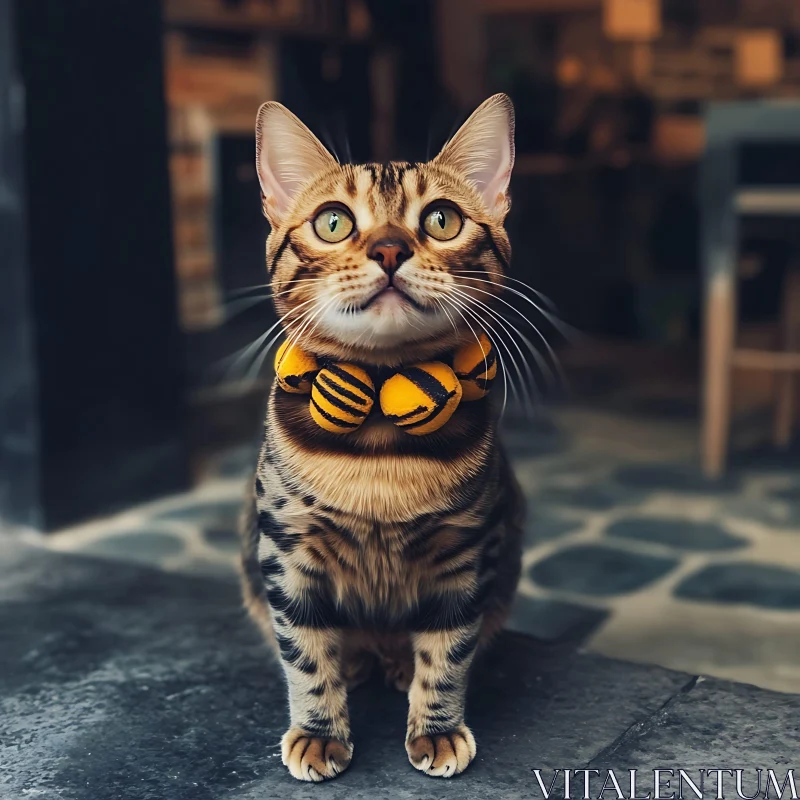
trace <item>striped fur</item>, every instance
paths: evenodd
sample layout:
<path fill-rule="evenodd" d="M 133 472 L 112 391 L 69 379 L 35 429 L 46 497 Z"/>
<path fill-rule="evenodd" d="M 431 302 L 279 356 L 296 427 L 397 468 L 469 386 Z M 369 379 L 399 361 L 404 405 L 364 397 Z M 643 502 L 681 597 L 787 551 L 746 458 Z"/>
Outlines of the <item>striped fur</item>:
<path fill-rule="evenodd" d="M 406 747 L 411 764 L 429 774 L 448 777 L 464 770 L 475 755 L 475 739 L 465 723 L 465 693 L 472 658 L 503 624 L 519 576 L 522 500 L 496 436 L 495 419 L 488 398 L 459 405 L 445 426 L 424 436 L 412 436 L 381 415 L 357 416 L 366 393 L 340 375 L 323 370 L 317 378 L 318 402 L 333 418 L 361 421 L 345 436 L 321 429 L 310 415 L 308 397 L 272 389 L 253 491 L 243 517 L 243 587 L 248 608 L 281 657 L 288 686 L 291 724 L 282 742 L 283 762 L 297 779 L 318 780 L 334 777 L 349 765 L 352 754 L 346 691 L 365 679 L 376 662 L 392 685 L 409 693 Z M 447 150 L 431 163 L 346 166 L 326 162 L 313 141 L 293 150 L 304 154 L 314 178 L 297 189 L 295 178 L 301 165 L 285 161 L 291 136 L 313 136 L 292 116 L 270 121 L 270 114 L 289 114 L 271 106 L 259 129 L 259 163 L 265 210 L 274 226 L 267 245 L 267 262 L 279 313 L 287 315 L 290 336 L 293 310 L 335 298 L 334 309 L 297 334 L 300 346 L 323 357 L 366 365 L 374 373 L 422 361 L 442 360 L 475 336 L 463 319 L 446 320 L 435 299 L 455 284 L 470 287 L 470 270 L 482 270 L 490 283 L 473 283 L 481 291 L 500 291 L 510 249 L 502 224 L 508 205 L 502 175 L 484 174 L 490 161 Z M 403 237 L 413 255 L 395 272 L 395 284 L 406 297 L 368 300 L 386 276 L 367 254 L 376 237 Z M 354 214 L 355 233 L 335 245 L 316 240 L 311 222 L 318 208 L 329 202 L 341 203 Z M 422 212 L 441 199 L 460 209 L 465 225 L 452 242 L 430 241 L 419 228 Z M 453 142 L 463 147 L 490 147 L 482 138 L 490 124 L 480 115 L 505 113 L 507 137 L 514 131 L 508 99 L 493 98 L 466 123 Z M 264 156 L 270 135 L 279 136 L 281 152 Z M 466 175 L 452 164 L 480 165 L 484 172 Z M 488 378 L 482 363 L 475 377 Z"/>

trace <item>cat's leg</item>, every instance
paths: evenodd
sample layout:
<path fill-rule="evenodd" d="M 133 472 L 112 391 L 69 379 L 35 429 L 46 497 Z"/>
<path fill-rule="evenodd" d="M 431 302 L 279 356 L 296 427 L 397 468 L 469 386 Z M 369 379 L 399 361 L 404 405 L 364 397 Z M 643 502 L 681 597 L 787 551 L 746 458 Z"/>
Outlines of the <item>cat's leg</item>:
<path fill-rule="evenodd" d="M 476 754 L 476 745 L 472 733 L 464 721 L 465 698 L 469 669 L 477 646 L 481 619 L 469 625 L 457 628 L 413 633 L 412 638 L 415 660 L 415 673 L 409 692 L 409 709 L 406 748 L 410 762 L 418 769 L 432 776 L 451 777 L 465 770 Z"/>
<path fill-rule="evenodd" d="M 337 776 L 349 766 L 352 756 L 346 685 L 341 673 L 341 630 L 333 628 L 324 629 L 291 625 L 283 615 L 276 614 L 274 618 L 276 638 L 289 689 L 290 727 L 282 738 L 282 761 L 296 779 L 310 781 L 319 781 Z"/>
<path fill-rule="evenodd" d="M 382 670 L 384 671 L 386 685 L 393 687 L 402 692 L 408 692 L 412 683 L 414 674 L 414 655 L 410 639 L 407 634 L 397 634 L 395 635 L 383 635 L 378 643 L 378 653 Z"/>
<path fill-rule="evenodd" d="M 282 760 L 294 777 L 301 780 L 318 781 L 335 777 L 349 766 L 352 755 L 346 685 L 342 675 L 343 633 L 329 597 L 314 576 L 305 573 L 293 563 L 297 540 L 288 536 L 269 514 L 263 513 L 261 528 L 269 535 L 262 541 L 260 566 L 271 611 L 276 642 L 288 685 L 291 725 L 282 740 Z M 283 545 L 283 552 L 276 542 Z"/>
<path fill-rule="evenodd" d="M 375 664 L 376 658 L 370 647 L 371 642 L 370 638 L 360 631 L 350 629 L 344 633 L 342 645 L 341 670 L 343 679 L 349 692 L 354 690 L 366 682 L 370 677 Z"/>

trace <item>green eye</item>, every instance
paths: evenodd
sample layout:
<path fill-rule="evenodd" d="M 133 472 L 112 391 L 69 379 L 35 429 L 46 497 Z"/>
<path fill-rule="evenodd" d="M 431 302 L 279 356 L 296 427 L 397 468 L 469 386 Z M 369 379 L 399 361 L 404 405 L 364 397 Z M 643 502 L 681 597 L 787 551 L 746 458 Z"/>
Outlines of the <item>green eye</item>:
<path fill-rule="evenodd" d="M 460 232 L 463 225 L 463 221 L 461 216 L 452 206 L 440 205 L 429 210 L 423 219 L 423 228 L 429 235 L 438 240 L 444 241 L 454 239 Z"/>
<path fill-rule="evenodd" d="M 313 219 L 313 226 L 316 233 L 323 241 L 330 243 L 340 242 L 347 238 L 354 229 L 354 221 L 350 213 L 344 208 L 337 207 L 324 209 Z"/>

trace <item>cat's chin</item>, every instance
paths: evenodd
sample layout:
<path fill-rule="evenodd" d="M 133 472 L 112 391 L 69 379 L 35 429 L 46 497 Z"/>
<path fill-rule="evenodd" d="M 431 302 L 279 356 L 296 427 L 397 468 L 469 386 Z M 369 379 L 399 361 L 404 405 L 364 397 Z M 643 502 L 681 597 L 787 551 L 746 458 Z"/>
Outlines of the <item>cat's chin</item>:
<path fill-rule="evenodd" d="M 400 292 L 384 291 L 365 308 L 357 311 L 342 312 L 337 310 L 326 311 L 319 323 L 319 331 L 346 346 L 382 349 L 426 341 L 452 330 L 452 324 L 445 314 L 437 310 L 426 311 L 414 306 Z"/>

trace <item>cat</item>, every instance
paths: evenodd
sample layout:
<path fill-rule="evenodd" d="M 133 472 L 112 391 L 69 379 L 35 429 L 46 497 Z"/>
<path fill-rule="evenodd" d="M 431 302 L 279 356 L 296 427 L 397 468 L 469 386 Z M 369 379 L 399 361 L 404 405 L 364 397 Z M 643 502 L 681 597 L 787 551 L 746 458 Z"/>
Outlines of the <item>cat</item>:
<path fill-rule="evenodd" d="M 428 775 L 450 777 L 462 772 L 476 756 L 475 738 L 465 723 L 465 693 L 472 658 L 502 627 L 519 578 L 523 501 L 498 437 L 491 398 L 460 404 L 450 420 L 433 434 L 412 436 L 375 410 L 357 430 L 342 436 L 322 429 L 310 418 L 308 397 L 272 387 L 253 490 L 243 513 L 243 593 L 248 610 L 278 651 L 288 684 L 290 725 L 281 742 L 283 763 L 295 779 L 317 781 L 335 777 L 349 766 L 353 754 L 346 693 L 365 680 L 376 662 L 382 666 L 388 683 L 409 694 L 406 749 L 411 764 Z M 503 224 L 510 205 L 508 188 L 514 159 L 514 113 L 510 98 L 501 94 L 485 100 L 435 158 L 426 163 L 340 164 L 298 118 L 276 101 L 259 109 L 256 131 L 257 166 L 263 210 L 272 228 L 266 246 L 266 264 L 275 305 L 289 339 L 319 358 L 356 363 L 379 377 L 413 362 L 449 359 L 458 347 L 475 340 L 482 323 L 476 300 L 492 302 L 502 291 L 511 251 Z"/>

